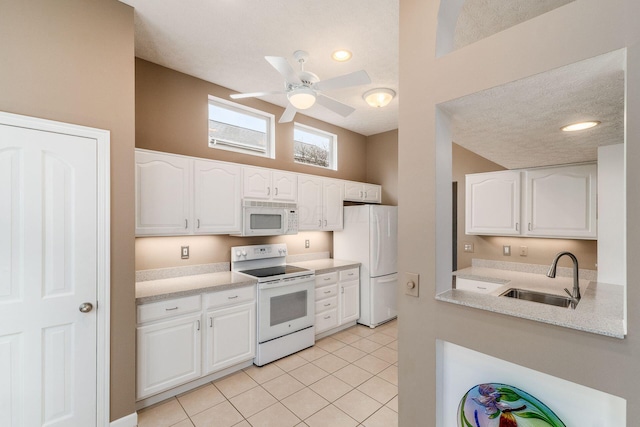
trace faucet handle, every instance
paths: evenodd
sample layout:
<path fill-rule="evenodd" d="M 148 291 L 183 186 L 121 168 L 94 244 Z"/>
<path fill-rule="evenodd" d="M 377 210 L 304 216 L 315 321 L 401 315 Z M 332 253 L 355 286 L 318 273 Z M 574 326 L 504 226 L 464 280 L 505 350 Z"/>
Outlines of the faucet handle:
<path fill-rule="evenodd" d="M 574 298 L 571 292 L 566 288 L 564 288 L 564 291 L 572 298 Z"/>

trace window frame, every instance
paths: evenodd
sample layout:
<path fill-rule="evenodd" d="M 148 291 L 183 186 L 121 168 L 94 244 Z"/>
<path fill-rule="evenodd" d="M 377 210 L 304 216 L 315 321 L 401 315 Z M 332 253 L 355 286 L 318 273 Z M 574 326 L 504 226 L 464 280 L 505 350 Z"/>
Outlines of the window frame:
<path fill-rule="evenodd" d="M 301 165 L 316 167 L 324 169 L 338 171 L 338 135 L 315 127 L 303 124 L 298 122 L 294 122 L 293 137 L 293 155 L 294 163 Z M 305 142 L 295 140 L 295 131 L 298 127 L 302 131 L 327 137 L 330 139 L 330 146 L 328 155 L 329 165 L 327 166 L 316 165 L 316 164 L 297 161 L 295 155 L 295 145 L 297 141 L 303 143 Z"/>
<path fill-rule="evenodd" d="M 217 97 L 213 95 L 208 95 L 207 110 L 207 144 L 209 148 L 218 149 L 267 158 L 275 159 L 275 115 L 270 113 L 241 104 Z M 222 143 L 216 143 L 212 142 L 209 130 L 209 122 L 211 119 L 209 115 L 209 105 L 213 105 L 233 111 L 263 119 L 267 121 L 266 143 L 264 151 L 237 142 L 224 140 L 217 140 Z"/>

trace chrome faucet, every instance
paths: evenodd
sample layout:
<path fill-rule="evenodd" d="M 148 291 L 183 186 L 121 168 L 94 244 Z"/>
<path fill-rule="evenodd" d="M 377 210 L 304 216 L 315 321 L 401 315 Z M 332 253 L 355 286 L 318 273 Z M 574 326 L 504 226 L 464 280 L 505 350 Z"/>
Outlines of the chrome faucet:
<path fill-rule="evenodd" d="M 547 273 L 547 277 L 552 278 L 556 278 L 556 272 L 558 260 L 563 256 L 566 255 L 572 259 L 573 263 L 573 273 L 574 279 L 573 292 L 571 292 L 566 288 L 564 289 L 567 294 L 572 298 L 572 302 L 576 304 L 580 301 L 581 297 L 579 286 L 578 269 L 578 261 L 576 257 L 572 253 L 565 251 L 556 254 L 549 269 Z"/>

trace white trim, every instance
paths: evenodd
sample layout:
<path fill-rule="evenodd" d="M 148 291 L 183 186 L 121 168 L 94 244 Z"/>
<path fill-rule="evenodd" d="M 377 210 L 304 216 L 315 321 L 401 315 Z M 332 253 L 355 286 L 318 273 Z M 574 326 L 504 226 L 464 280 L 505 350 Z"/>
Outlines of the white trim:
<path fill-rule="evenodd" d="M 97 212 L 97 259 L 96 296 L 97 300 L 96 335 L 97 344 L 96 363 L 96 406 L 97 427 L 109 427 L 110 391 L 110 131 L 103 130 L 15 114 L 0 112 L 0 124 L 37 130 L 83 137 L 96 140 Z"/>
<path fill-rule="evenodd" d="M 121 418 L 110 423 L 110 427 L 136 427 L 137 425 L 138 420 L 137 413 L 135 412 L 127 416 Z"/>

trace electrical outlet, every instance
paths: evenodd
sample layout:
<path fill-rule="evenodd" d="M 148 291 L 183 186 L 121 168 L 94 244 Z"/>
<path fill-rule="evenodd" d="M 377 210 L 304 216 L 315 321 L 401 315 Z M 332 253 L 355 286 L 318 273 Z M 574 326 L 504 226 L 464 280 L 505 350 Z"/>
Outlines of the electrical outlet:
<path fill-rule="evenodd" d="M 526 257 L 527 255 L 528 257 L 528 247 L 526 246 L 520 246 L 520 256 Z"/>
<path fill-rule="evenodd" d="M 503 245 L 503 255 L 506 256 L 511 256 L 511 249 L 510 245 Z"/>
<path fill-rule="evenodd" d="M 310 241 L 311 240 L 307 239 L 305 241 L 305 248 L 310 248 Z"/>
<path fill-rule="evenodd" d="M 474 243 L 464 242 L 464 252 L 471 253 L 475 252 L 474 251 Z"/>
<path fill-rule="evenodd" d="M 189 257 L 189 246 L 182 246 L 181 249 L 181 258 L 184 259 L 188 259 Z"/>

